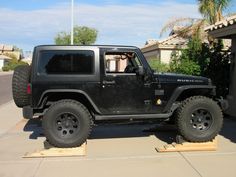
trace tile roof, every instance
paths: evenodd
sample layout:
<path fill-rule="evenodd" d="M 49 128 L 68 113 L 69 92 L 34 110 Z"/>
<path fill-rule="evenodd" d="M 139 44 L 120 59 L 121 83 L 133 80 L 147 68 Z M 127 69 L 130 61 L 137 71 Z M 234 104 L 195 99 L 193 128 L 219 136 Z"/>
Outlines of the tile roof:
<path fill-rule="evenodd" d="M 174 34 L 176 35 L 172 35 L 168 37 L 168 38 L 158 42 L 160 43 L 158 44 L 167 45 L 186 45 L 188 43 L 188 39 L 186 39 L 182 37 L 178 36 L 180 35 Z"/>
<path fill-rule="evenodd" d="M 234 25 L 232 24 L 236 24 L 236 15 L 235 15 L 228 17 L 223 20 L 220 21 L 212 25 L 205 28 L 205 31 L 210 32 L 208 31 L 213 31 L 219 29 L 229 26 Z"/>
<path fill-rule="evenodd" d="M 8 45 L 0 44 L 0 51 L 13 51 L 14 49 L 12 45 Z"/>
<path fill-rule="evenodd" d="M 171 48 L 180 47 L 185 47 L 187 45 L 188 41 L 188 39 L 183 38 L 176 34 L 174 34 L 163 40 L 158 41 L 156 40 L 149 40 L 147 41 L 145 47 L 144 45 L 143 49 L 146 48 L 156 45 L 160 47 L 160 48 L 164 46 L 167 47 L 167 46 Z"/>
<path fill-rule="evenodd" d="M 145 45 L 149 45 L 154 44 L 158 42 L 156 39 L 150 39 L 148 40 L 147 40 Z"/>

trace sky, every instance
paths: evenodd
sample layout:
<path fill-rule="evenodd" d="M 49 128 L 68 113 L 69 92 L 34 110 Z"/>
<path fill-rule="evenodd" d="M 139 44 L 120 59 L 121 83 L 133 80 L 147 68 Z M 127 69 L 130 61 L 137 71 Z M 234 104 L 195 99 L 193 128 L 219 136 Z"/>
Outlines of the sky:
<path fill-rule="evenodd" d="M 74 0 L 75 4 L 74 11 L 75 25 L 92 27 L 98 29 L 98 36 L 96 44 L 111 44 L 130 45 L 142 47 L 148 39 L 160 39 L 160 33 L 161 29 L 170 19 L 182 17 L 201 18 L 201 16 L 198 11 L 197 0 L 145 0 L 147 1 L 136 0 Z M 65 31 L 70 32 L 70 6 L 71 0 L 7 0 L 0 0 L 0 44 L 4 44 L 15 45 L 25 51 L 32 51 L 34 46 L 45 44 L 54 44 L 54 38 L 58 32 Z M 236 0 L 232 0 L 229 9 L 226 10 L 226 14 L 236 12 Z"/>

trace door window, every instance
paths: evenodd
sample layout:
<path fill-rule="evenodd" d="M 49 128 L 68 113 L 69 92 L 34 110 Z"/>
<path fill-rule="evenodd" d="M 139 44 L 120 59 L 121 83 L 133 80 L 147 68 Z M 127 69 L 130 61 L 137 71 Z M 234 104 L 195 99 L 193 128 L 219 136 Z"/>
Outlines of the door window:
<path fill-rule="evenodd" d="M 136 54 L 137 53 L 131 52 L 107 52 L 105 55 L 105 59 L 106 73 L 136 73 L 138 66 L 141 66 L 141 63 Z"/>

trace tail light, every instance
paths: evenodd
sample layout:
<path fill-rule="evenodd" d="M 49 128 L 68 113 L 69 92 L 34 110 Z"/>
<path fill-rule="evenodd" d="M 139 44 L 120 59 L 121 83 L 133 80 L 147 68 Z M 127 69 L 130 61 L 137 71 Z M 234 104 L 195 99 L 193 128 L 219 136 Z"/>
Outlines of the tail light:
<path fill-rule="evenodd" d="M 28 82 L 27 89 L 27 94 L 31 94 L 32 92 L 31 88 L 31 84 L 29 83 Z"/>

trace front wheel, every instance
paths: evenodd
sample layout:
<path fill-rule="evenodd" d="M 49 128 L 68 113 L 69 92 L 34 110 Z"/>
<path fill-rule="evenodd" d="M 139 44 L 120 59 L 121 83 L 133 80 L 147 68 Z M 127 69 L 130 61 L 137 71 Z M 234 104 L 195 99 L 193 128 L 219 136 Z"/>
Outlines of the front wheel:
<path fill-rule="evenodd" d="M 85 142 L 89 135 L 91 130 L 92 120 L 91 116 L 89 112 L 85 106 L 78 102 L 73 100 L 61 100 L 52 105 L 45 114 L 42 121 L 43 130 L 46 137 L 49 143 L 57 147 L 67 148 L 68 147 L 76 147 L 81 145 Z"/>
<path fill-rule="evenodd" d="M 222 127 L 223 121 L 223 115 L 221 109 L 217 104 L 216 102 L 209 98 L 201 96 L 195 96 L 189 98 L 185 100 L 177 111 L 177 115 L 176 120 L 179 133 L 187 140 L 193 142 L 204 142 L 209 141 L 215 138 L 215 137 L 220 131 Z"/>

